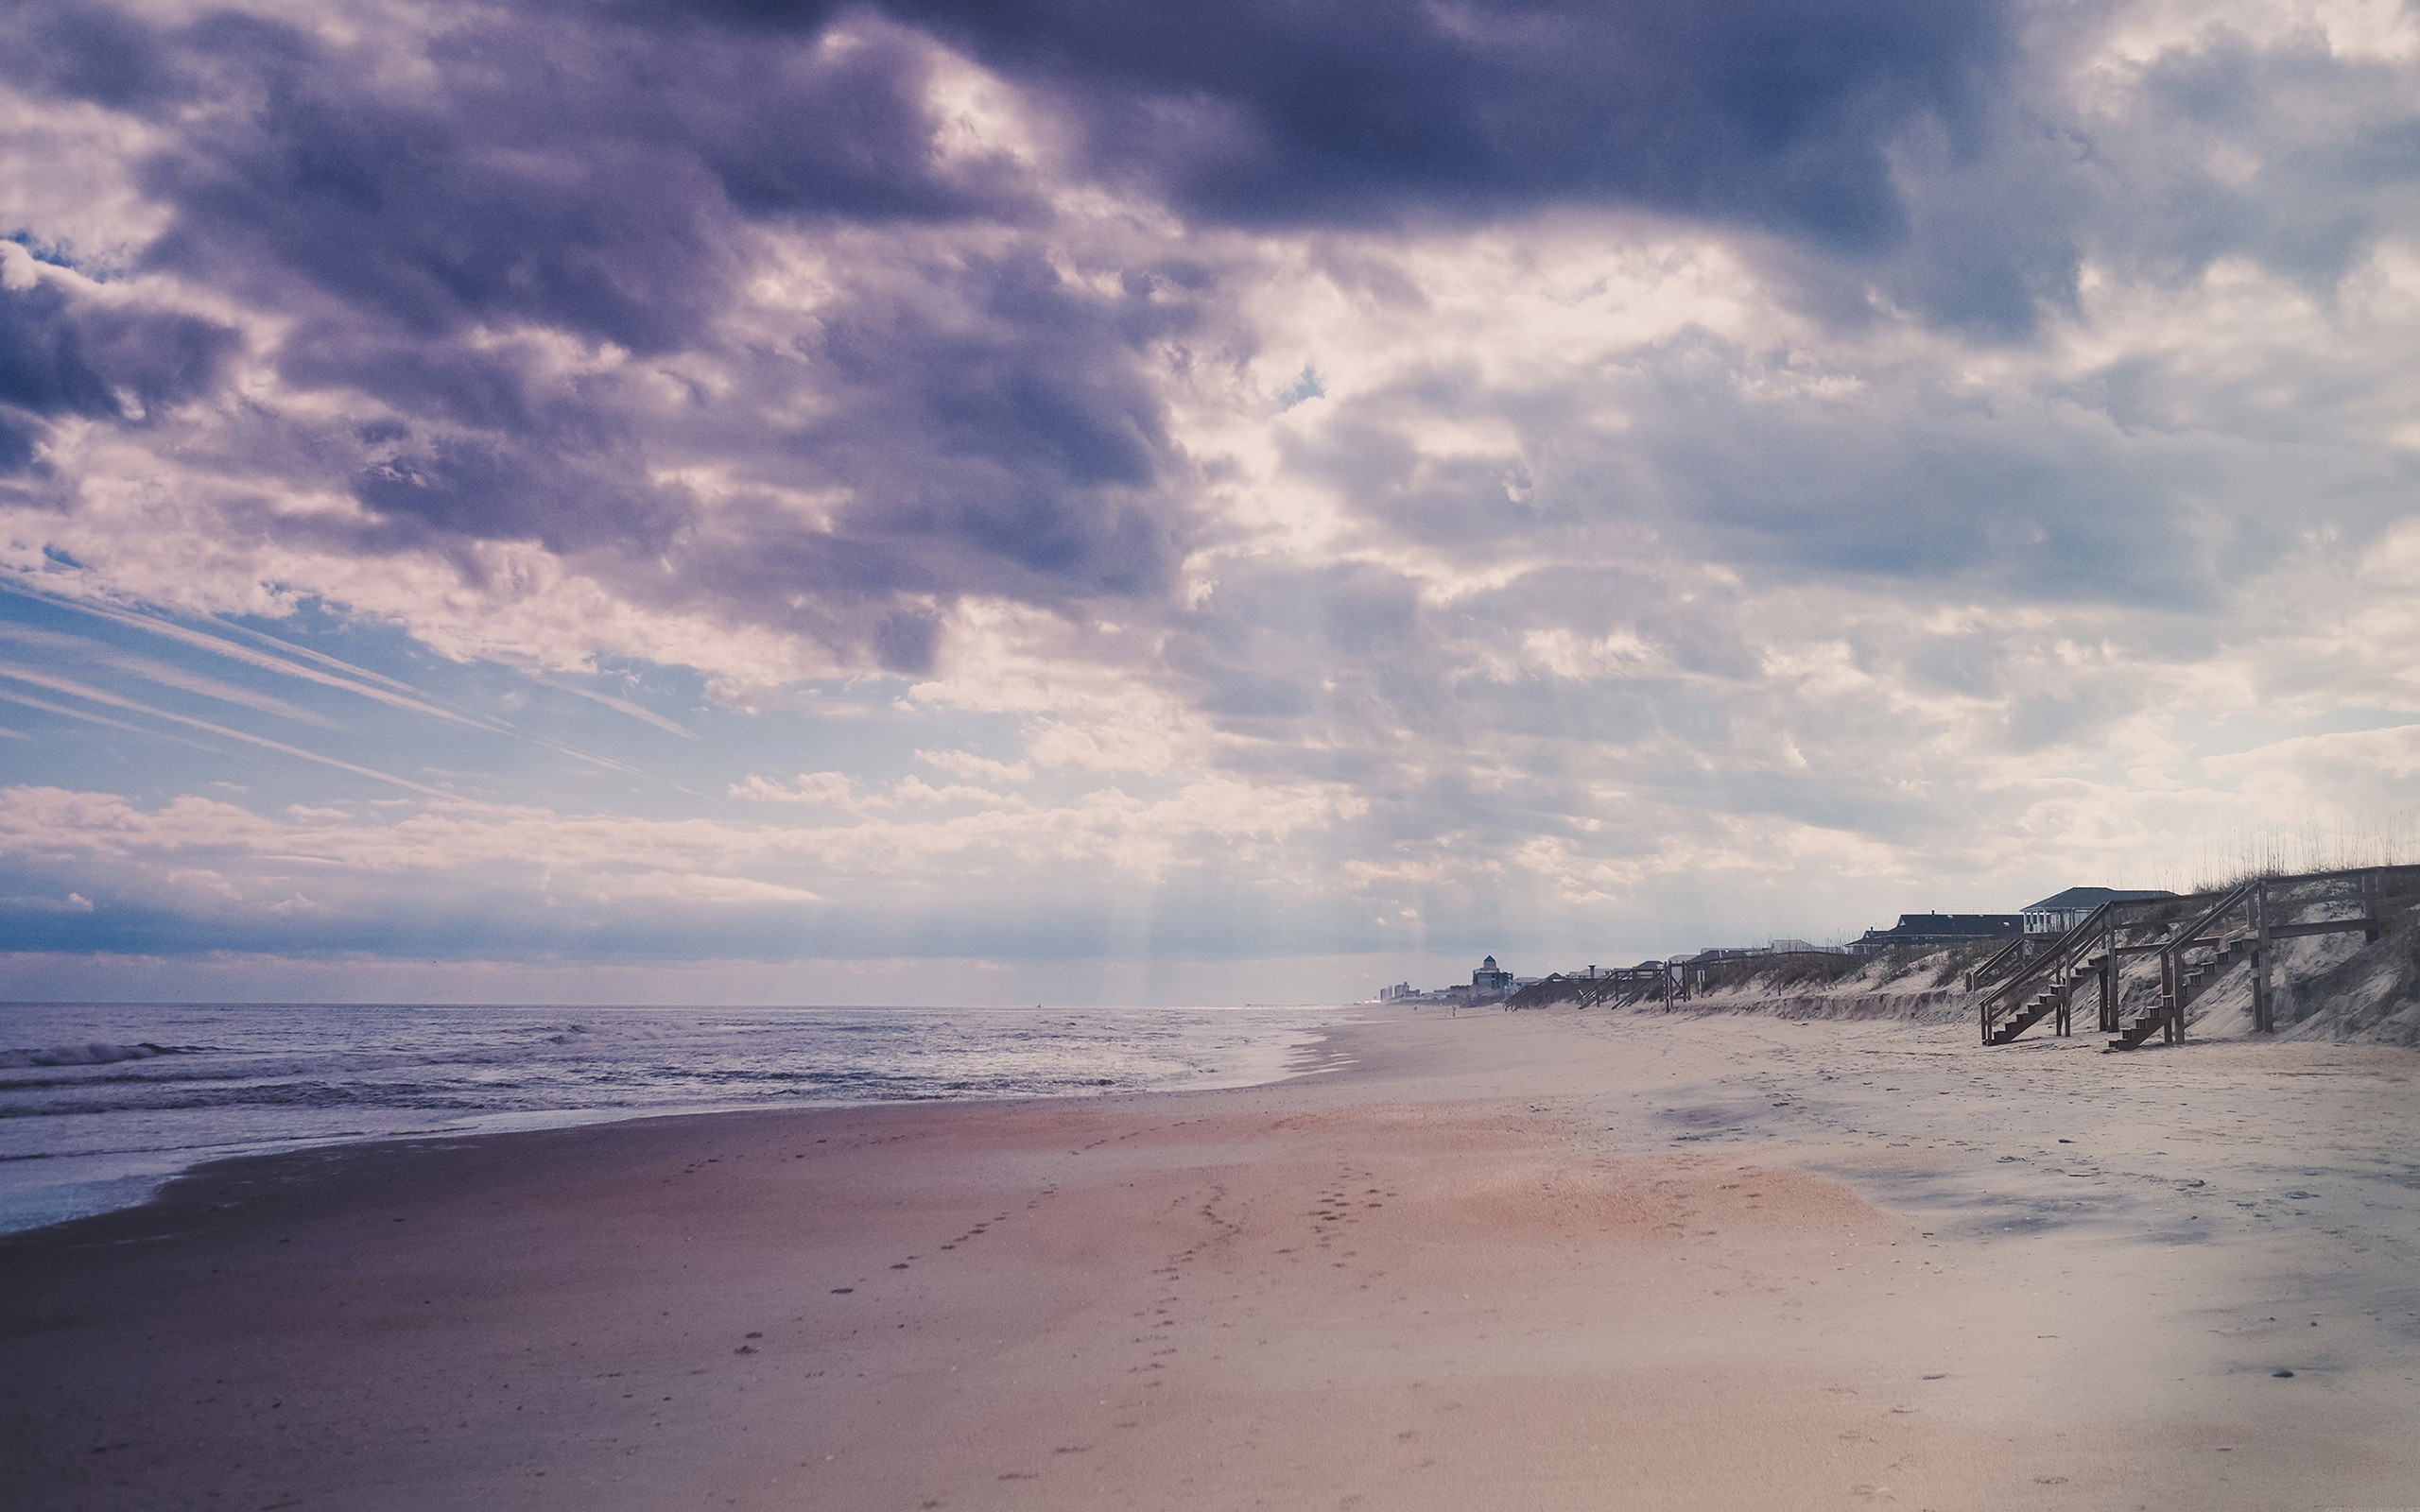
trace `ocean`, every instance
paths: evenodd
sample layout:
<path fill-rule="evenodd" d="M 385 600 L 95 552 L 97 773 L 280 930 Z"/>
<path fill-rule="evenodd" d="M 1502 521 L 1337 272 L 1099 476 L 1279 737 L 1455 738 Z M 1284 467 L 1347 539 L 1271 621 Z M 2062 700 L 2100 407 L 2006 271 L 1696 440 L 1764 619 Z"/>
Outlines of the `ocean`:
<path fill-rule="evenodd" d="M 341 1143 L 559 1125 L 676 1112 L 943 1099 L 1061 1096 L 1249 1085 L 1300 1070 L 1335 1008 L 770 1008 L 376 1005 L 0 1005 L 0 1232 L 16 1231 L 143 1202 L 180 1171 L 207 1160 Z"/>

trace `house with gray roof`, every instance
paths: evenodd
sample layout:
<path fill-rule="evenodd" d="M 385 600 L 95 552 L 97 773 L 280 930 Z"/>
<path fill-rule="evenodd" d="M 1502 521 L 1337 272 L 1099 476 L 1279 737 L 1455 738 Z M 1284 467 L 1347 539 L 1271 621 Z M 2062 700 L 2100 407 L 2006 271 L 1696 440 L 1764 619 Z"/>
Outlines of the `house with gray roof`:
<path fill-rule="evenodd" d="M 2022 911 L 2026 934 L 2061 934 L 2076 926 L 2099 907 L 2109 902 L 2166 898 L 2176 896 L 2169 891 L 2153 889 L 2126 890 L 2089 886 L 2074 886 L 2026 906 Z"/>

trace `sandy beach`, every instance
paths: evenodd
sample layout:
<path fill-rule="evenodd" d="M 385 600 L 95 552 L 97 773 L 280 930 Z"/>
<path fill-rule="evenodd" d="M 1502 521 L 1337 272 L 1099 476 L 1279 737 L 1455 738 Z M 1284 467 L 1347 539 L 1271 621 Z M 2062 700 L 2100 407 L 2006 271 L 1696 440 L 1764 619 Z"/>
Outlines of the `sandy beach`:
<path fill-rule="evenodd" d="M 32 1508 L 1841 1507 L 2306 1508 L 2420 1506 L 2420 1159 L 2411 1051 L 2235 1041 L 2110 1058 L 2049 1040 L 1982 1053 L 1965 1026 L 1564 1012 L 1373 1015 L 1330 1036 L 1322 1071 L 1264 1088 L 1153 1096 L 689 1117 L 267 1159 L 204 1169 L 151 1206 L 0 1242 L 0 1456 L 12 1505 Z"/>

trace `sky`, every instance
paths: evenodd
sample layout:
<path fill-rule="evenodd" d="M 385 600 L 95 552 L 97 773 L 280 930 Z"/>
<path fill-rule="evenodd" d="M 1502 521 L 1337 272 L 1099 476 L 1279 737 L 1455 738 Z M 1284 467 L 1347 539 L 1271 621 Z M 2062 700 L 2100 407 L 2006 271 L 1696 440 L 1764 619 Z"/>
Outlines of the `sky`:
<path fill-rule="evenodd" d="M 0 13 L 0 998 L 885 1003 L 1302 1003 L 1463 978 L 1483 953 L 1523 975 L 1786 937 L 1841 939 L 1910 911 L 2007 911 L 2069 885 L 2187 887 L 2244 856 L 2360 860 L 2408 833 L 2420 723 L 2420 19 L 2385 1 L 1254 0 L 1195 8 L 1106 0 L 671 1 L 49 0 Z"/>

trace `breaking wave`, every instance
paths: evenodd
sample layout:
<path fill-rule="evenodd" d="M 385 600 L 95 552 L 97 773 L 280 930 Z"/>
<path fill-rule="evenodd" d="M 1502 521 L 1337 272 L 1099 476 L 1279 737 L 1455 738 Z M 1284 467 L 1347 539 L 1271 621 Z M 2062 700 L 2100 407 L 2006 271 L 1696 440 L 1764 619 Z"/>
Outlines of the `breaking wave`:
<path fill-rule="evenodd" d="M 100 1065 L 150 1058 L 181 1053 L 181 1047 L 165 1046 L 146 1041 L 130 1044 L 95 1042 L 63 1044 L 36 1048 L 0 1050 L 0 1069 L 13 1069 Z"/>
<path fill-rule="evenodd" d="M 0 1005 L 0 1233 L 136 1200 L 194 1161 L 361 1141 L 490 1132 L 675 1112 L 942 1099 L 1087 1095 L 1238 1084 L 1283 1076 L 1330 1015 L 1323 1010 L 729 1007 L 458 1005 Z"/>

